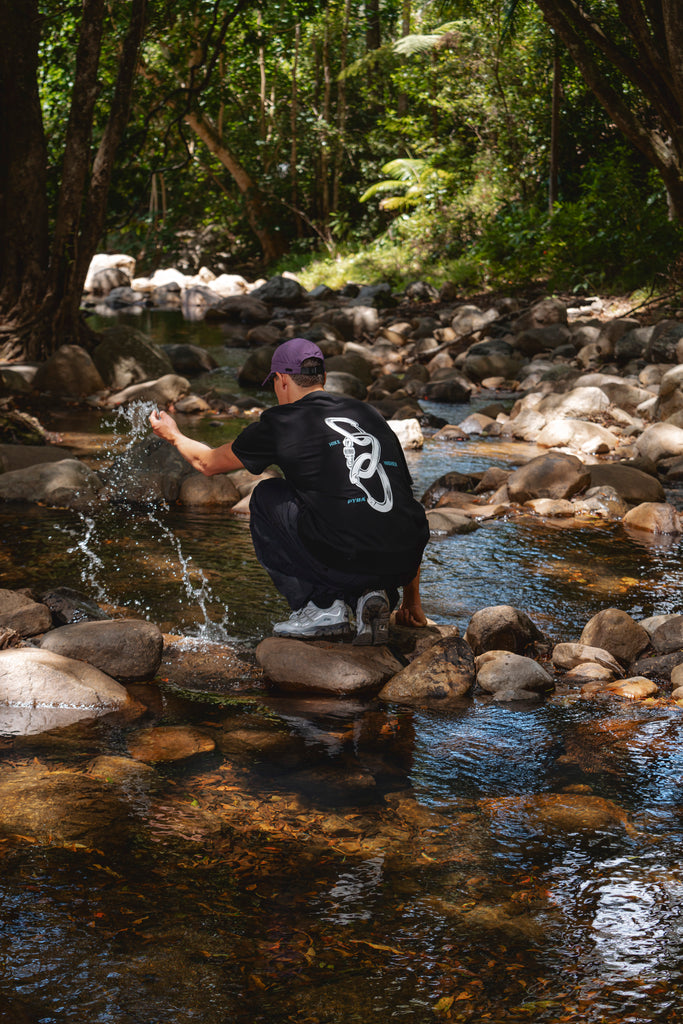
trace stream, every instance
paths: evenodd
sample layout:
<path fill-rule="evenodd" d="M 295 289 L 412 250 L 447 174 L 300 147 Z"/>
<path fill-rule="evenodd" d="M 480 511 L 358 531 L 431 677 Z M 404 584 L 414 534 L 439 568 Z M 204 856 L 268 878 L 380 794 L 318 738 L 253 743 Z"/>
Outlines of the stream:
<path fill-rule="evenodd" d="M 355 700 L 294 699 L 264 689 L 211 691 L 163 680 L 130 688 L 146 709 L 144 725 L 196 724 L 215 738 L 214 752 L 119 779 L 104 777 L 117 808 L 105 830 L 71 843 L 0 836 L 0 1022 L 54 1024 L 344 1024 L 530 1021 L 552 1024 L 662 1024 L 683 1019 L 683 798 L 683 712 L 667 695 L 639 702 L 559 694 L 531 706 L 497 704 L 475 696 L 447 715 Z M 225 514 L 170 508 L 150 510 L 111 506 L 92 516 L 34 506 L 0 506 L 0 569 L 3 587 L 75 587 L 111 610 L 142 617 L 204 649 L 230 642 L 254 646 L 288 610 L 253 555 L 247 521 Z M 629 538 L 619 525 L 596 521 L 578 528 L 529 516 L 491 521 L 469 534 L 429 541 L 422 570 L 423 605 L 430 619 L 465 630 L 476 609 L 507 602 L 527 612 L 553 642 L 577 640 L 586 621 L 603 607 L 618 606 L 637 619 L 680 610 L 683 575 L 680 540 L 647 544 Z M 0 736 L 0 772 L 22 772 L 28 783 L 43 769 L 89 778 L 96 759 L 128 756 L 129 736 L 141 724 L 110 717 L 33 737 Z M 442 473 L 516 465 L 537 453 L 533 446 L 480 438 L 448 444 L 427 437 L 424 451 L 406 453 L 418 497 Z M 94 466 L 127 440 L 116 415 L 64 408 L 45 423 Z M 133 322 L 159 342 L 188 341 L 209 348 L 222 367 L 209 377 L 239 392 L 233 373 L 245 352 L 224 348 L 219 326 L 185 322 L 172 314 L 142 315 Z M 183 429 L 216 445 L 236 435 L 235 420 L 182 418 Z M 425 406 L 433 414 L 457 424 L 474 406 Z M 681 508 L 680 492 L 666 496 Z"/>

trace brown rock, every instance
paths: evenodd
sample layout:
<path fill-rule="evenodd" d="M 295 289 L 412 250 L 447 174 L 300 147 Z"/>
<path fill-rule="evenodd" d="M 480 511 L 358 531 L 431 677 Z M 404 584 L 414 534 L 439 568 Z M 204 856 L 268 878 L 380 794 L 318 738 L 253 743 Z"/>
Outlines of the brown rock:
<path fill-rule="evenodd" d="M 140 730 L 132 734 L 128 739 L 127 748 L 132 757 L 140 761 L 155 763 L 183 760 L 201 753 L 212 752 L 215 748 L 215 742 L 210 736 L 198 729 L 187 726 L 160 726 Z"/>
<path fill-rule="evenodd" d="M 160 665 L 164 637 L 157 626 L 144 620 L 126 619 L 82 622 L 63 626 L 48 633 L 40 641 L 41 649 L 54 652 L 67 657 L 87 662 L 113 678 L 123 681 L 143 680 L 154 676 Z"/>
<path fill-rule="evenodd" d="M 381 699 L 398 703 L 415 703 L 419 705 L 434 702 L 441 706 L 468 693 L 474 684 L 475 677 L 474 658 L 469 645 L 460 637 L 449 637 L 441 640 L 425 651 L 389 680 L 379 694 Z"/>
<path fill-rule="evenodd" d="M 627 512 L 623 519 L 624 526 L 651 533 L 672 535 L 683 532 L 683 522 L 682 518 L 674 506 L 667 503 L 649 502 L 644 502 Z"/>
<path fill-rule="evenodd" d="M 340 695 L 377 692 L 385 682 L 398 672 L 401 666 L 386 647 L 360 648 L 347 644 L 322 641 L 308 642 L 292 639 L 269 637 L 262 641 L 256 649 L 256 659 L 268 678 L 280 688 L 288 692 L 300 692 L 304 691 Z"/>
<path fill-rule="evenodd" d="M 512 501 L 522 503 L 534 498 L 566 499 L 586 489 L 590 483 L 590 470 L 575 456 L 557 452 L 551 452 L 533 459 L 528 463 L 509 475 L 507 482 L 508 492 Z"/>
<path fill-rule="evenodd" d="M 30 637 L 43 633 L 52 627 L 52 617 L 49 609 L 44 604 L 35 602 L 31 597 L 18 591 L 6 590 L 0 590 L 0 627 L 14 631 L 22 637 Z"/>
<path fill-rule="evenodd" d="M 525 654 L 539 643 L 545 642 L 545 638 L 526 613 L 509 605 L 499 605 L 481 609 L 472 616 L 465 635 L 465 639 L 476 656 L 490 650 L 512 651 L 518 654 Z"/>
<path fill-rule="evenodd" d="M 593 616 L 583 629 L 580 639 L 580 643 L 606 650 L 611 654 L 623 665 L 629 665 L 651 642 L 646 630 L 625 612 L 616 608 L 607 608 Z"/>

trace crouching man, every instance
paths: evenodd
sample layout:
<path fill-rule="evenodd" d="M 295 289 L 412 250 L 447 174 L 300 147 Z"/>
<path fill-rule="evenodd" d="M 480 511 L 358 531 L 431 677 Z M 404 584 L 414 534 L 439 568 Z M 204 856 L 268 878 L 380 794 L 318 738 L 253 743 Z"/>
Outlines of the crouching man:
<path fill-rule="evenodd" d="M 207 476 L 243 468 L 256 475 L 277 464 L 285 477 L 263 480 L 253 490 L 250 501 L 250 525 L 255 554 L 293 610 L 288 620 L 274 624 L 275 636 L 305 639 L 352 636 L 349 605 L 355 614 L 355 644 L 377 644 L 387 642 L 390 612 L 404 592 L 396 620 L 405 625 L 426 625 L 419 594 L 419 568 L 429 532 L 424 509 L 412 494 L 410 473 L 396 435 L 372 406 L 346 396 L 325 392 L 324 356 L 316 344 L 298 337 L 277 347 L 264 385 L 272 379 L 278 406 L 266 410 L 233 441 L 215 449 L 185 436 L 166 412 L 152 412 L 149 421 L 156 435 L 172 443 L 184 458 Z"/>

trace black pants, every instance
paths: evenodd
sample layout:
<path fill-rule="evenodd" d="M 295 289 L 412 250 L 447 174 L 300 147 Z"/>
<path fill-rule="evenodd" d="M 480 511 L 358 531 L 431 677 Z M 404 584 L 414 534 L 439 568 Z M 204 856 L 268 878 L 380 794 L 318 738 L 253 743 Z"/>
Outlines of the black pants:
<path fill-rule="evenodd" d="M 311 601 L 320 608 L 326 608 L 340 598 L 353 605 L 361 594 L 367 589 L 386 589 L 392 607 L 397 603 L 400 580 L 347 572 L 326 566 L 312 555 L 300 540 L 297 529 L 299 502 L 295 492 L 287 482 L 279 477 L 261 481 L 253 490 L 250 500 L 250 527 L 256 556 L 293 610 L 299 609 Z"/>

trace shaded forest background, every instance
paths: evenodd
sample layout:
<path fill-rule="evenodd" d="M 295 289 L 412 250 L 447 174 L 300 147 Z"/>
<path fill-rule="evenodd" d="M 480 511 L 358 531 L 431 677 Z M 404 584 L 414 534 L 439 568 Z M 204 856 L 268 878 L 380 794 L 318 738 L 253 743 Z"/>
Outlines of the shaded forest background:
<path fill-rule="evenodd" d="M 0 81 L 7 113 L 0 128 L 0 204 L 4 244 L 0 260 L 0 348 L 6 357 L 44 355 L 66 340 L 84 340 L 77 305 L 92 252 L 124 251 L 137 258 L 139 273 L 164 265 L 257 275 L 296 271 L 304 283 L 387 280 L 397 287 L 419 278 L 437 285 L 450 281 L 460 289 L 511 288 L 531 280 L 578 293 L 666 288 L 679 283 L 683 197 L 683 21 L 677 0 L 535 0 L 465 0 L 417 4 L 404 0 L 248 3 L 243 0 L 48 0 L 0 0 Z"/>

